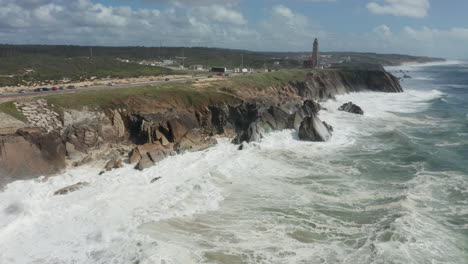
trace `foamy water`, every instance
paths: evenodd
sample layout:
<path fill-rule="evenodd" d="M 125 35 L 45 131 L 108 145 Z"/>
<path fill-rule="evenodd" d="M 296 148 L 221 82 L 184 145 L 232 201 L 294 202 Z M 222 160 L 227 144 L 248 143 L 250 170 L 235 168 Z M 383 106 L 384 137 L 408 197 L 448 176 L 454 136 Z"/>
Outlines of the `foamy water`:
<path fill-rule="evenodd" d="M 330 142 L 316 143 L 299 141 L 296 132 L 288 130 L 271 133 L 260 142 L 249 143 L 241 152 L 227 140 L 220 139 L 218 145 L 205 151 L 171 157 L 142 173 L 129 167 L 99 175 L 99 170 L 90 168 L 73 169 L 57 177 L 10 183 L 0 195 L 0 263 L 288 263 L 467 263 L 468 169 L 458 162 L 463 145 L 454 146 L 449 144 L 464 142 L 468 131 L 447 126 L 458 125 L 457 116 L 441 116 L 432 112 L 434 107 L 439 105 L 444 109 L 454 100 L 449 91 L 428 88 L 422 80 L 414 79 L 401 95 L 370 92 L 343 95 L 322 105 L 329 110 L 320 112 L 320 118 L 333 126 L 335 131 Z M 91 182 L 89 186 L 67 195 L 53 196 L 55 190 L 81 181 Z M 335 110 L 342 104 L 349 101 L 358 104 L 366 113 L 362 116 Z M 157 182 L 149 183 L 154 177 L 162 177 Z"/>

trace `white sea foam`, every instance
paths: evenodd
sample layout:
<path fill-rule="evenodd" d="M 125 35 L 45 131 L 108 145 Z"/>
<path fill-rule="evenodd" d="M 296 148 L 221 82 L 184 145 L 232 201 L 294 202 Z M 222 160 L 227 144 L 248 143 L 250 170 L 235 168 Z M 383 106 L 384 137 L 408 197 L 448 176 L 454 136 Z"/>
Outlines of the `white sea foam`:
<path fill-rule="evenodd" d="M 375 189 L 373 179 L 366 179 L 358 159 L 344 161 L 349 153 L 360 152 L 370 155 L 392 148 L 376 141 L 357 146 L 361 139 L 382 131 L 393 131 L 406 123 L 426 122 L 405 115 L 426 110 L 432 100 L 445 95 L 438 91 L 409 90 L 399 94 L 368 92 L 338 96 L 336 101 L 328 101 L 322 105 L 329 110 L 320 112 L 320 118 L 334 126 L 335 131 L 329 142 L 300 142 L 295 131 L 288 130 L 271 133 L 260 142 L 247 143 L 242 151 L 222 138 L 218 145 L 205 151 L 171 157 L 142 172 L 136 171 L 129 166 L 98 176 L 98 170 L 90 168 L 73 169 L 59 176 L 38 180 L 19 181 L 9 184 L 0 195 L 0 263 L 135 263 L 199 263 L 209 262 L 234 263 L 243 261 L 249 263 L 374 263 L 391 258 L 395 263 L 423 262 L 438 255 L 447 258 L 447 252 L 454 251 L 449 263 L 462 253 L 453 250 L 454 239 L 436 220 L 429 218 L 419 204 L 430 197 L 435 175 L 421 173 L 415 181 L 387 190 Z M 87 187 L 64 196 L 54 196 L 53 191 L 80 181 L 91 182 Z M 358 104 L 366 112 L 363 116 L 337 111 L 338 106 L 349 101 Z M 419 170 L 420 165 L 401 165 L 382 159 L 380 166 L 384 168 L 414 167 Z M 459 175 L 453 180 L 436 179 L 435 183 L 454 187 L 463 180 Z M 388 212 L 377 221 L 373 215 L 381 211 Z M 156 177 L 163 177 L 154 183 L 149 182 Z M 346 218 L 347 213 L 357 218 Z M 455 212 L 463 206 L 457 205 Z"/>
<path fill-rule="evenodd" d="M 468 62 L 464 61 L 452 60 L 446 60 L 448 61 L 436 62 L 422 63 L 408 64 L 397 66 L 386 66 L 385 69 L 389 71 L 401 71 L 399 70 L 408 71 L 417 71 L 421 70 L 421 67 L 439 66 L 458 65 L 466 64 Z"/>

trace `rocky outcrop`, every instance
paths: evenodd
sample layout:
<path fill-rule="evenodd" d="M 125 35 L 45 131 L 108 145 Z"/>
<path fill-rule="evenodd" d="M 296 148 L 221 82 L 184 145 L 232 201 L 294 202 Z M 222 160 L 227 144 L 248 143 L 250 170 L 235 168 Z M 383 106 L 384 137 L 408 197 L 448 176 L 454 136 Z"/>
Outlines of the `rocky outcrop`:
<path fill-rule="evenodd" d="M 110 170 L 115 169 L 122 168 L 123 167 L 123 163 L 121 159 L 112 159 L 106 163 L 105 168 L 106 171 L 112 171 Z"/>
<path fill-rule="evenodd" d="M 21 129 L 15 134 L 0 137 L 0 174 L 4 180 L 13 179 L 26 179 L 30 177 L 35 177 L 43 175 L 49 175 L 65 168 L 65 157 L 66 153 L 65 146 L 62 141 L 59 134 L 55 133 L 44 133 L 41 129 L 37 128 L 35 129 Z"/>
<path fill-rule="evenodd" d="M 77 191 L 78 190 L 90 184 L 87 182 L 79 182 L 77 183 L 60 189 L 55 192 L 54 191 L 54 195 L 65 195 L 71 192 Z"/>
<path fill-rule="evenodd" d="M 313 114 L 305 117 L 300 126 L 298 133 L 299 139 L 307 141 L 311 141 L 320 142 L 327 141 L 331 138 L 332 134 L 333 128 L 325 122 L 322 122 L 317 115 Z"/>
<path fill-rule="evenodd" d="M 352 103 L 353 102 L 349 102 L 344 104 L 338 108 L 339 111 L 343 111 L 355 114 L 363 115 L 364 113 L 362 109 L 358 106 Z"/>
<path fill-rule="evenodd" d="M 12 178 L 27 176 L 49 175 L 57 172 L 65 167 L 65 156 L 71 164 L 78 166 L 101 160 L 106 163 L 111 159 L 119 160 L 121 156 L 110 155 L 106 152 L 113 145 L 126 146 L 129 162 L 139 169 L 145 169 L 178 152 L 202 150 L 216 143 L 213 137 L 219 135 L 232 138 L 235 144 L 259 140 L 269 131 L 285 129 L 295 129 L 299 131 L 300 138 L 305 140 L 322 141 L 329 139 L 333 128 L 319 119 L 317 114 L 321 108 L 319 102 L 343 93 L 366 90 L 388 92 L 402 92 L 401 88 L 396 77 L 384 71 L 328 70 L 326 71 L 312 71 L 306 74 L 305 78 L 258 89 L 243 87 L 236 89 L 236 100 L 207 105 L 184 106 L 157 104 L 153 104 L 151 99 L 139 100 L 132 97 L 118 102 L 115 108 L 74 110 L 65 109 L 62 121 L 59 116 L 51 110 L 54 108 L 43 101 L 35 101 L 32 111 L 29 103 L 18 104 L 18 108 L 27 116 L 29 123 L 42 129 L 33 136 L 19 133 L 6 135 L 0 134 L 0 175 L 7 175 Z M 41 111 L 39 105 L 47 109 L 45 117 L 40 120 L 49 118 L 51 123 L 37 122 L 33 119 L 33 112 Z M 107 167 L 115 167 L 109 163 Z"/>
<path fill-rule="evenodd" d="M 59 114 L 50 109 L 45 99 L 42 99 L 29 102 L 17 102 L 16 105 L 17 109 L 21 111 L 28 121 L 28 124 L 32 127 L 38 127 L 44 129 L 47 133 L 56 132 L 60 132 L 63 127 L 61 120 L 59 118 Z"/>

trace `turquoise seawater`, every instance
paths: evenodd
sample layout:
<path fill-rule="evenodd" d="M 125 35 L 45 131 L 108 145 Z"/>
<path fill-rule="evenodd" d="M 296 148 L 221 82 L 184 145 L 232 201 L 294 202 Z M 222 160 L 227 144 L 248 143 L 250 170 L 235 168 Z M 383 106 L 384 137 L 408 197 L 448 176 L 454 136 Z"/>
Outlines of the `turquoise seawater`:
<path fill-rule="evenodd" d="M 328 109 L 320 112 L 320 118 L 334 126 L 336 132 L 328 143 L 299 142 L 296 132 L 287 130 L 269 134 L 260 142 L 248 144 L 243 151 L 221 138 L 217 146 L 202 152 L 190 153 L 170 158 L 153 167 L 140 173 L 128 167 L 98 176 L 99 170 L 91 168 L 76 169 L 45 181 L 26 181 L 9 184 L 0 195 L 0 263 L 274 263 L 453 263 L 468 264 L 468 64 L 458 62 L 439 65 L 392 67 L 387 69 L 401 78 L 403 71 L 413 78 L 403 80 L 404 94 L 390 94 L 369 92 L 343 95 L 322 105 Z M 53 191 L 78 181 L 92 182 L 89 187 L 65 196 L 52 196 Z M 366 113 L 362 116 L 341 112 L 336 109 L 348 100 L 358 104 Z M 148 183 L 155 177 L 163 177 L 153 184 Z"/>

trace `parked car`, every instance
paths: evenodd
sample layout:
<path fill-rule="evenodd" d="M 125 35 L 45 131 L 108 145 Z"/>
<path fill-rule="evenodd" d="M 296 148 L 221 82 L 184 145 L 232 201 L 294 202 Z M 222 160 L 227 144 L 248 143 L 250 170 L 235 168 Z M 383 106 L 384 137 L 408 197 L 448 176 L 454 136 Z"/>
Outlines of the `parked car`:
<path fill-rule="evenodd" d="M 76 89 L 76 86 L 72 85 L 71 85 L 66 88 L 68 89 Z"/>
<path fill-rule="evenodd" d="M 223 73 L 218 73 L 217 76 L 223 76 Z"/>
<path fill-rule="evenodd" d="M 26 93 L 26 91 L 24 90 L 20 90 L 19 93 L 22 94 Z"/>
<path fill-rule="evenodd" d="M 230 76 L 230 74 L 226 73 L 225 72 L 224 76 Z"/>
<path fill-rule="evenodd" d="M 165 80 L 166 82 L 170 80 L 169 78 L 165 78 Z"/>
<path fill-rule="evenodd" d="M 48 88 L 42 88 L 42 91 L 50 91 L 50 89 Z"/>
<path fill-rule="evenodd" d="M 37 88 L 32 91 L 36 92 L 42 92 L 42 88 Z"/>
<path fill-rule="evenodd" d="M 110 82 L 106 85 L 109 86 L 113 86 L 115 85 L 111 82 Z"/>
<path fill-rule="evenodd" d="M 60 89 L 57 87 L 52 87 L 53 92 L 54 91 L 58 91 Z"/>
<path fill-rule="evenodd" d="M 212 78 L 214 76 L 212 75 L 208 75 L 207 78 Z"/>
<path fill-rule="evenodd" d="M 60 90 L 64 90 L 66 88 L 64 86 L 60 86 L 59 88 Z"/>

